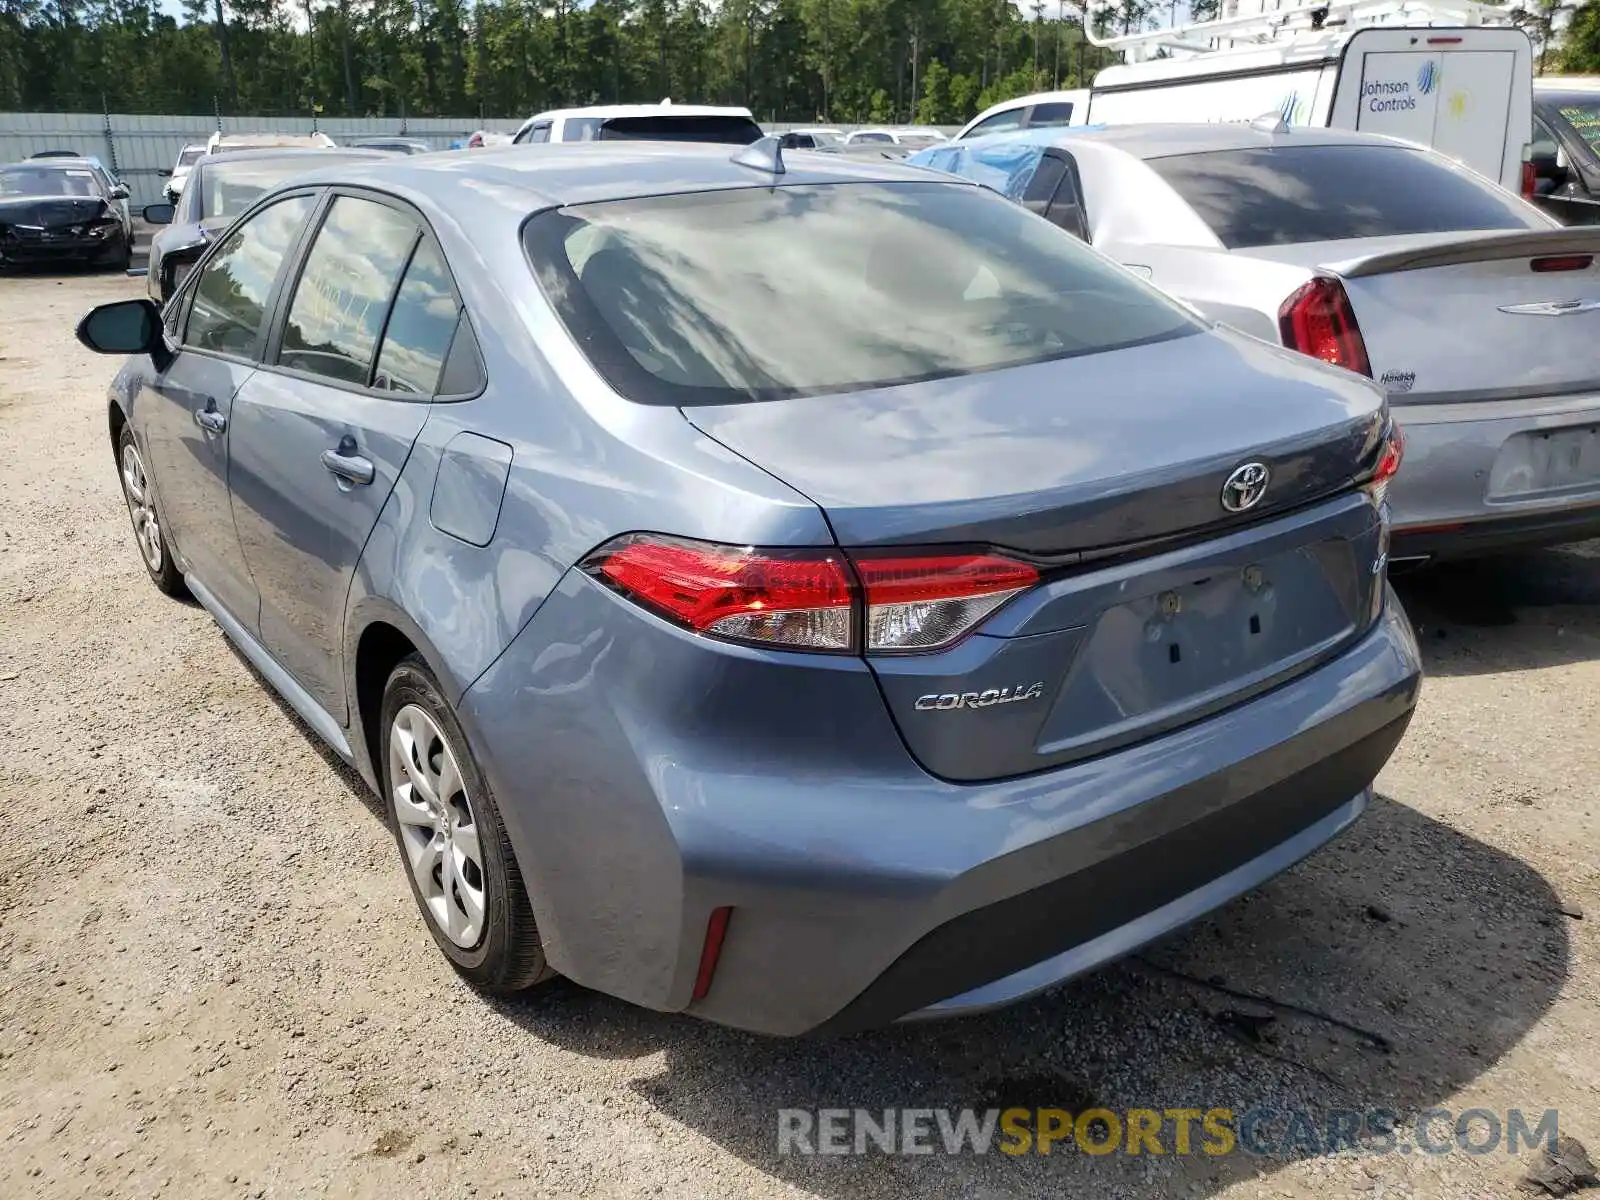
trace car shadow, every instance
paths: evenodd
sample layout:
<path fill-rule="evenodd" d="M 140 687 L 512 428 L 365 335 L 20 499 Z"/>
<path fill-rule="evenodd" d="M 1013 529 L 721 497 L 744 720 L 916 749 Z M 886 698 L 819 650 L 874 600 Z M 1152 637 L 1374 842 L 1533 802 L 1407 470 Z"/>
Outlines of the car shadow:
<path fill-rule="evenodd" d="M 1576 545 L 1462 561 L 1394 574 L 1392 581 L 1419 638 L 1428 674 L 1440 676 L 1472 675 L 1545 667 L 1600 658 L 1600 540 Z"/>
<path fill-rule="evenodd" d="M 1325 1150 L 1303 1139 L 1278 1154 L 1176 1155 L 1168 1125 L 1164 1157 L 1083 1154 L 1066 1143 L 1050 1154 L 814 1156 L 778 1153 L 780 1109 L 990 1108 L 1167 1108 L 1308 1110 L 1319 1123 L 1330 1110 L 1388 1110 L 1403 1117 L 1440 1105 L 1514 1047 L 1553 1004 L 1569 971 L 1568 936 L 1553 888 L 1528 864 L 1381 796 L 1343 839 L 1277 880 L 1137 956 L 1006 1010 L 953 1021 L 905 1025 L 842 1039 L 769 1039 L 636 1008 L 559 980 L 517 999 L 487 1001 L 528 1034 L 575 1053 L 642 1063 L 632 1087 L 650 1106 L 777 1179 L 827 1198 L 886 1193 L 958 1196 L 1174 1194 L 1203 1195 Z"/>

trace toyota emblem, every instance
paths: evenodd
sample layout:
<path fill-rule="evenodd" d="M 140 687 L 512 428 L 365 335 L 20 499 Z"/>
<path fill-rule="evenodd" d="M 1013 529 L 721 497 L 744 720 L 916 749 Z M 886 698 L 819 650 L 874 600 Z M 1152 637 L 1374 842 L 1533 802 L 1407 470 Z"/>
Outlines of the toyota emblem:
<path fill-rule="evenodd" d="M 1221 490 L 1221 504 L 1226 511 L 1237 513 L 1247 511 L 1255 506 L 1265 493 L 1270 476 L 1269 468 L 1264 463 L 1252 461 L 1239 466 L 1228 476 Z"/>

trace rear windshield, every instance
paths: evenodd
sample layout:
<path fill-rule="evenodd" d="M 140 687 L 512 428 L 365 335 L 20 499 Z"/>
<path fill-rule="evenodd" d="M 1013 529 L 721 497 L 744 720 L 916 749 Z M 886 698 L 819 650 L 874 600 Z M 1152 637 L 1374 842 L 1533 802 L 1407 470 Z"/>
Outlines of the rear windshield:
<path fill-rule="evenodd" d="M 1451 168 L 1421 152 L 1393 145 L 1303 145 L 1200 153 L 1150 159 L 1149 164 L 1194 209 L 1228 249 L 1359 238 L 1475 230 L 1539 228 L 1509 193 Z"/>
<path fill-rule="evenodd" d="M 650 140 L 747 145 L 762 137 L 761 129 L 752 119 L 738 116 L 684 116 L 655 115 L 649 116 L 607 118 L 599 125 L 599 140 Z"/>
<path fill-rule="evenodd" d="M 313 152 L 294 152 L 278 157 L 231 159 L 225 156 L 219 157 L 197 168 L 203 176 L 199 195 L 200 207 L 194 218 L 209 220 L 230 219 L 239 215 L 268 190 L 287 180 L 332 163 L 372 160 L 372 152 L 345 156 L 334 150 Z"/>
<path fill-rule="evenodd" d="M 1600 150 L 1600 96 L 1561 96 L 1552 98 L 1554 105 L 1561 118 L 1592 148 Z"/>
<path fill-rule="evenodd" d="M 1082 245 L 1078 240 L 990 192 L 962 184 L 921 182 L 748 188 L 581 205 L 539 214 L 525 226 L 525 245 L 536 276 L 577 343 L 617 392 L 643 403 L 702 405 L 859 389 L 975 373 L 1158 341 L 1202 328 L 1187 312 Z"/>

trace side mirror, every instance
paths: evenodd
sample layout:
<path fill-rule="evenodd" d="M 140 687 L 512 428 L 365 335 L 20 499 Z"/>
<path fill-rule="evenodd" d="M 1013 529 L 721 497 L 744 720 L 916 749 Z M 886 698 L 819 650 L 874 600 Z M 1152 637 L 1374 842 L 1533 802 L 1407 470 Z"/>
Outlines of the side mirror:
<path fill-rule="evenodd" d="M 175 206 L 169 203 L 159 203 L 145 206 L 142 212 L 143 220 L 147 223 L 154 225 L 167 225 L 172 223 L 175 217 Z"/>
<path fill-rule="evenodd" d="M 111 199 L 116 200 L 125 200 L 129 198 L 130 192 L 126 184 L 120 183 L 116 183 L 110 190 L 109 194 Z"/>
<path fill-rule="evenodd" d="M 123 355 L 149 353 L 161 367 L 170 357 L 163 330 L 160 311 L 150 299 L 141 298 L 103 304 L 94 308 L 79 321 L 76 330 L 77 339 L 87 348 L 98 353 Z"/>

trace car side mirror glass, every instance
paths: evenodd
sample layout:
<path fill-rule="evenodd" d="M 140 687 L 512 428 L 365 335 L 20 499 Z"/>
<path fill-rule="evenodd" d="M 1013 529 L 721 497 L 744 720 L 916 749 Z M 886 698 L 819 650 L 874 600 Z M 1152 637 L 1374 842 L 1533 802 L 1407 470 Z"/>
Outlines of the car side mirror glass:
<path fill-rule="evenodd" d="M 109 194 L 112 200 L 123 200 L 128 199 L 130 194 L 129 189 L 126 184 L 118 183 L 111 188 Z"/>
<path fill-rule="evenodd" d="M 108 354 L 127 354 L 150 353 L 165 349 L 160 312 L 149 299 L 141 298 L 98 305 L 82 318 L 76 329 L 77 339 L 93 352 Z"/>
<path fill-rule="evenodd" d="M 143 207 L 142 215 L 145 222 L 154 225 L 167 225 L 172 223 L 175 217 L 175 206 L 169 203 L 158 203 Z"/>

